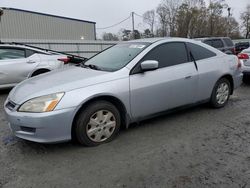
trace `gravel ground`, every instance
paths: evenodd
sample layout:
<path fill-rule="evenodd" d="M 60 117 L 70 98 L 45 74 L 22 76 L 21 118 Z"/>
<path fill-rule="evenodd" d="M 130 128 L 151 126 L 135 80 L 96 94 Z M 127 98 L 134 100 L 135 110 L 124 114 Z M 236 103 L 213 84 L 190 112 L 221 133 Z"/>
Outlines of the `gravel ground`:
<path fill-rule="evenodd" d="M 52 145 L 43 145 L 25 141 L 13 137 L 4 118 L 3 109 L 0 109 L 0 187 L 60 187 L 109 188 L 113 187 L 132 188 L 170 187 L 177 188 L 187 188 L 191 187 L 200 188 L 206 187 L 245 188 L 250 187 L 250 85 L 244 85 L 235 92 L 226 108 L 217 110 L 211 109 L 205 105 L 146 121 L 121 132 L 117 139 L 110 143 L 94 148 L 88 148 L 68 143 Z M 7 91 L 0 91 L 0 103 L 1 107 L 7 95 Z"/>

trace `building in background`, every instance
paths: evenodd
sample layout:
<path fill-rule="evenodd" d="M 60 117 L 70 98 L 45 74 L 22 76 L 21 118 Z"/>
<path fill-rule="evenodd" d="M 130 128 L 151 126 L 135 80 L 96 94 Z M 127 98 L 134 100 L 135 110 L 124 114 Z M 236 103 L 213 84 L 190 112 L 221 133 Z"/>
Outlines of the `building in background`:
<path fill-rule="evenodd" d="M 13 42 L 25 44 L 38 47 L 45 49 L 48 49 L 88 58 L 113 45 L 118 42 L 98 41 L 96 39 L 96 23 L 94 22 L 69 18 L 58 16 L 46 14 L 23 10 L 11 8 L 0 8 L 0 42 L 11 43 Z"/>
<path fill-rule="evenodd" d="M 15 41 L 15 39 L 22 40 L 31 40 L 35 39 L 36 40 L 96 40 L 96 31 L 95 22 L 88 21 L 75 19 L 52 15 L 35 12 L 17 9 L 11 8 L 3 8 L 3 15 L 1 16 L 0 27 L 0 39 L 3 40 L 7 39 Z"/>

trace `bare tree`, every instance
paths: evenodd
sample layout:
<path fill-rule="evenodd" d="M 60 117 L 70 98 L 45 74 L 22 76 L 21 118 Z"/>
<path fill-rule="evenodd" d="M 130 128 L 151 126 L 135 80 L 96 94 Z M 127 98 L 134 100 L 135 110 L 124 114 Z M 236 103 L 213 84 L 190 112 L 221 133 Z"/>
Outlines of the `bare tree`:
<path fill-rule="evenodd" d="M 210 0 L 209 6 L 206 6 L 205 0 L 162 0 L 156 10 L 157 20 L 155 23 L 155 32 L 157 36 L 175 36 L 193 38 L 197 37 L 214 36 L 229 36 L 233 38 L 240 37 L 239 25 L 235 18 L 230 15 L 230 17 L 224 17 L 222 13 L 224 9 L 228 8 L 228 6 L 225 2 L 225 0 Z M 246 31 L 246 37 L 250 37 L 250 4 L 249 7 L 242 15 L 242 19 L 244 22 L 244 27 Z"/>
<path fill-rule="evenodd" d="M 222 17 L 223 9 L 224 7 L 228 7 L 228 6 L 225 2 L 225 0 L 210 0 L 209 7 L 208 6 L 208 11 L 210 16 L 209 17 L 210 34 L 210 36 L 216 35 L 215 29 L 216 31 L 217 26 L 219 26 L 219 22 L 221 15 Z"/>
<path fill-rule="evenodd" d="M 207 13 L 205 3 L 203 0 L 185 0 L 180 6 L 178 9 L 176 17 L 176 30 L 177 36 L 183 37 L 187 37 L 191 38 L 206 35 L 207 29 Z"/>
<path fill-rule="evenodd" d="M 167 23 L 168 23 L 169 28 L 170 36 L 174 36 L 175 35 L 176 27 L 176 15 L 181 2 L 181 0 L 163 0 L 162 2 L 162 6 L 163 6 L 166 12 Z"/>
<path fill-rule="evenodd" d="M 152 10 L 145 12 L 143 15 L 143 22 L 149 25 L 151 33 L 152 34 L 154 34 L 155 17 L 155 11 L 153 10 Z"/>
<path fill-rule="evenodd" d="M 228 32 L 228 36 L 232 38 L 232 39 L 236 39 L 240 38 L 240 29 L 239 24 L 234 17 L 230 17 L 228 22 L 226 23 L 228 23 L 228 27 L 226 28 L 229 28 Z"/>
<path fill-rule="evenodd" d="M 204 0 L 184 0 L 183 3 L 183 4 L 187 4 L 189 8 L 190 7 L 199 7 L 203 5 L 204 5 Z"/>
<path fill-rule="evenodd" d="M 104 41 L 118 41 L 119 40 L 118 36 L 112 33 L 103 33 L 102 38 Z"/>
<path fill-rule="evenodd" d="M 164 7 L 161 3 L 157 8 L 156 12 L 158 15 L 159 22 L 160 26 L 157 30 L 157 35 L 163 37 L 167 36 L 167 26 L 168 22 L 167 15 L 167 11 L 165 7 L 165 5 Z"/>
<path fill-rule="evenodd" d="M 191 38 L 206 36 L 208 35 L 208 29 L 207 24 L 208 26 L 208 21 L 207 17 L 208 17 L 207 9 L 204 2 L 190 9 L 192 9 L 192 15 L 189 27 L 189 31 L 188 36 Z"/>
<path fill-rule="evenodd" d="M 179 7 L 179 8 L 176 15 L 176 35 L 180 37 L 188 37 L 189 30 L 189 26 L 192 18 L 192 12 L 188 4 L 184 3 Z"/>
<path fill-rule="evenodd" d="M 243 29 L 245 33 L 245 38 L 249 38 L 250 36 L 250 3 L 246 8 L 245 13 L 244 11 L 241 15 L 241 19 L 243 23 L 242 24 Z"/>

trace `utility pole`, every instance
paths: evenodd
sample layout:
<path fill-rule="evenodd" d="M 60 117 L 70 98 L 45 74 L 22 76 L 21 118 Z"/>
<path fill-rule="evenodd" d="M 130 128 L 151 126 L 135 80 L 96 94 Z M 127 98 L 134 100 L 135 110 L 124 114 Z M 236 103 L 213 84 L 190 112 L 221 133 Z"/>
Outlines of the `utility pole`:
<path fill-rule="evenodd" d="M 210 17 L 210 34 L 211 38 L 213 34 L 213 17 L 212 8 L 213 4 L 212 6 L 212 0 L 209 1 Z"/>
<path fill-rule="evenodd" d="M 134 21 L 134 12 L 132 12 L 132 39 L 136 38 L 135 37 L 135 33 L 134 30 L 135 32 Z"/>
<path fill-rule="evenodd" d="M 0 44 L 1 42 L 1 32 L 2 28 L 1 23 L 1 17 L 3 16 L 4 12 L 2 8 L 0 8 Z"/>
<path fill-rule="evenodd" d="M 227 31 L 227 38 L 229 36 L 230 24 L 231 8 L 229 6 L 227 9 L 228 13 L 228 17 L 227 22 L 228 20 Z"/>

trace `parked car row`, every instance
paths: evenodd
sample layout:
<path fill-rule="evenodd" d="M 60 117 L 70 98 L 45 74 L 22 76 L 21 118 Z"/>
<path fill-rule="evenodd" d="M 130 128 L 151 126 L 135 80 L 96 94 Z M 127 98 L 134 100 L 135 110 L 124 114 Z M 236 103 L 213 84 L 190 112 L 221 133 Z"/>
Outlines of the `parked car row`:
<path fill-rule="evenodd" d="M 236 50 L 236 54 L 238 54 L 242 52 L 244 50 L 250 47 L 250 42 L 238 42 L 240 43 L 236 43 L 235 46 Z"/>
<path fill-rule="evenodd" d="M 198 38 L 194 39 L 197 40 L 201 41 L 206 44 L 211 46 L 227 54 L 232 55 L 236 55 L 236 51 L 235 46 L 231 39 L 228 37 L 211 37 L 207 38 Z"/>
<path fill-rule="evenodd" d="M 50 143 L 66 141 L 73 139 L 84 145 L 94 146 L 111 141 L 118 133 L 121 127 L 128 127 L 131 123 L 140 121 L 157 115 L 181 108 L 208 102 L 215 108 L 220 108 L 225 106 L 236 88 L 241 85 L 242 79 L 241 63 L 235 55 L 228 55 L 202 42 L 193 40 L 177 38 L 154 38 L 125 42 L 114 46 L 98 54 L 79 66 L 73 66 L 66 69 L 61 69 L 37 77 L 33 77 L 18 84 L 10 93 L 4 105 L 7 119 L 14 134 L 19 138 L 42 143 Z"/>
<path fill-rule="evenodd" d="M 237 55 L 240 61 L 241 61 L 242 69 L 244 76 L 249 76 L 250 74 L 250 47 L 249 42 L 241 42 L 237 43 L 234 45 L 231 39 L 227 37 L 212 37 L 208 38 L 198 38 L 194 40 L 198 40 L 215 48 L 229 55 Z"/>

